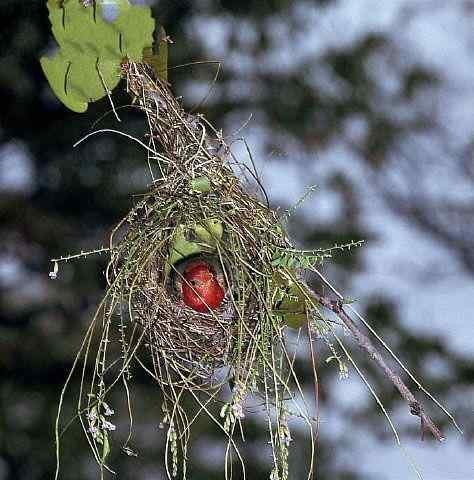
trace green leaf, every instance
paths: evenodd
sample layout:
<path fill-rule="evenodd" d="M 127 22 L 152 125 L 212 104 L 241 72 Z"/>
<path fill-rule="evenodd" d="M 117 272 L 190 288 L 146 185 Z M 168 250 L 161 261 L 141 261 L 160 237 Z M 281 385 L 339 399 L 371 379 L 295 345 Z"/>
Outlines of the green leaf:
<path fill-rule="evenodd" d="M 51 88 L 60 101 L 71 110 L 75 112 L 81 113 L 86 111 L 88 104 L 84 97 L 79 97 L 72 92 L 67 90 L 67 84 L 68 74 L 72 63 L 58 54 L 52 58 L 45 57 L 41 58 L 40 62 L 43 70 L 49 82 Z"/>
<path fill-rule="evenodd" d="M 112 90 L 120 82 L 119 68 L 113 61 L 98 61 L 94 58 L 83 55 L 78 55 L 74 62 L 69 62 L 59 51 L 54 57 L 50 58 L 45 57 L 40 60 L 41 65 L 49 81 L 51 87 L 58 98 L 70 109 L 77 112 L 84 112 L 87 108 L 88 103 L 102 98 L 105 94 L 105 89 Z"/>
<path fill-rule="evenodd" d="M 103 59 L 114 60 L 119 63 L 126 57 L 133 62 L 142 60 L 143 49 L 152 45 L 155 22 L 151 15 L 150 8 L 130 5 L 128 0 L 116 0 L 119 8 L 119 16 L 114 22 L 106 22 L 101 15 L 102 6 L 99 1 L 95 10 L 92 6 L 85 7 L 77 0 L 65 0 L 61 8 L 54 2 L 48 2 L 49 16 L 52 26 L 52 32 L 64 56 L 72 60 L 76 55 L 81 54 Z"/>
<path fill-rule="evenodd" d="M 155 72 L 161 80 L 167 81 L 168 77 L 168 38 L 165 31 L 162 26 L 160 29 L 160 38 L 157 55 L 154 53 L 154 49 L 150 47 L 145 48 L 143 52 L 143 59 L 146 63 L 152 67 Z M 209 187 L 209 181 L 204 177 L 199 177 L 199 179 L 206 179 Z M 191 185 L 195 180 L 199 180 L 197 179 L 191 181 Z"/>
<path fill-rule="evenodd" d="M 155 29 L 155 21 L 151 16 L 151 12 L 150 8 L 141 6 L 131 6 L 128 1 L 122 0 L 122 3 L 126 3 L 128 7 L 111 25 L 117 29 L 122 36 L 121 47 L 121 52 L 131 60 L 137 62 L 142 60 L 144 48 L 153 45 L 153 33 Z"/>
<path fill-rule="evenodd" d="M 102 462 L 106 462 L 105 461 L 108 456 L 110 452 L 110 445 L 108 437 L 108 433 L 104 431 L 103 434 L 103 441 L 102 458 Z"/>
<path fill-rule="evenodd" d="M 176 229 L 173 237 L 172 246 L 171 244 L 168 260 L 168 262 L 165 267 L 165 275 L 167 276 L 169 274 L 172 265 L 181 260 L 195 254 L 201 253 L 202 249 L 198 243 L 190 241 L 186 238 L 184 225 L 179 225 Z"/>
<path fill-rule="evenodd" d="M 222 239 L 223 233 L 223 227 L 222 222 L 216 219 L 209 219 L 201 224 L 197 224 L 194 229 L 197 237 L 199 238 L 199 240 L 208 245 L 213 246 L 220 240 Z"/>
<path fill-rule="evenodd" d="M 307 323 L 308 318 L 307 297 L 312 298 L 311 294 L 304 286 L 297 282 L 291 281 L 279 273 L 275 273 L 273 280 L 276 290 L 276 299 L 274 309 L 274 313 L 280 316 L 289 327 L 297 329 L 303 326 Z"/>
<path fill-rule="evenodd" d="M 71 65 L 71 68 L 67 83 L 69 89 L 74 95 L 83 99 L 88 102 L 96 101 L 105 95 L 106 89 L 111 90 L 116 87 L 120 80 L 120 72 L 119 67 L 115 62 L 107 60 L 98 60 L 88 56 L 80 55 L 74 61 Z"/>
<path fill-rule="evenodd" d="M 76 112 L 86 111 L 88 102 L 95 101 L 103 97 L 119 83 L 121 62 L 126 58 L 132 61 L 142 61 L 144 47 L 150 47 L 153 43 L 153 32 L 156 26 L 149 7 L 131 6 L 128 0 L 116 0 L 119 11 L 118 17 L 112 22 L 105 21 L 102 17 L 102 5 L 99 1 L 95 6 L 84 7 L 79 0 L 65 0 L 61 2 L 49 0 L 47 5 L 53 34 L 59 46 L 59 51 L 53 58 L 41 57 L 40 63 L 53 91 L 66 106 Z"/>

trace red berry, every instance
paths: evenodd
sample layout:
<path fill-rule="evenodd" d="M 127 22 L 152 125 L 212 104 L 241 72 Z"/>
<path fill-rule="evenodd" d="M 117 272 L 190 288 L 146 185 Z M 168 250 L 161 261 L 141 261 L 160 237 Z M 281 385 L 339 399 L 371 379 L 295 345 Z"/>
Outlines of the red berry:
<path fill-rule="evenodd" d="M 182 283 L 182 292 L 184 303 L 196 311 L 205 313 L 210 309 L 215 310 L 219 308 L 225 296 L 224 290 L 216 278 L 209 264 L 201 260 L 192 262 L 185 268 Z"/>

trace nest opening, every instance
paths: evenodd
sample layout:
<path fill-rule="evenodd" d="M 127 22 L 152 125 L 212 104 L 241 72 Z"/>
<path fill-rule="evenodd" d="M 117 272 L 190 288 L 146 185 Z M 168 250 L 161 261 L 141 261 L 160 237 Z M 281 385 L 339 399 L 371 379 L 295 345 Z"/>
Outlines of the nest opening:
<path fill-rule="evenodd" d="M 205 193 L 190 190 L 191 177 L 184 187 L 181 172 L 173 189 L 169 176 L 166 182 L 157 182 L 152 190 L 135 206 L 126 219 L 127 229 L 125 235 L 114 248 L 113 265 L 114 275 L 110 279 L 114 295 L 122 299 L 127 298 L 131 308 L 131 315 L 148 333 L 150 346 L 173 360 L 174 365 L 203 378 L 213 373 L 213 369 L 231 364 L 236 357 L 236 343 L 241 348 L 252 344 L 252 337 L 258 334 L 255 330 L 262 316 L 268 314 L 263 307 L 269 303 L 268 288 L 272 280 L 271 257 L 275 245 L 284 246 L 284 240 L 277 229 L 278 222 L 273 212 L 235 184 L 233 171 L 220 164 L 220 175 L 226 188 L 219 187 Z M 225 295 L 221 305 L 204 313 L 195 311 L 183 302 L 183 285 L 185 268 L 195 261 L 204 261 L 225 291 Z M 208 226 L 209 219 L 219 219 L 215 224 Z"/>

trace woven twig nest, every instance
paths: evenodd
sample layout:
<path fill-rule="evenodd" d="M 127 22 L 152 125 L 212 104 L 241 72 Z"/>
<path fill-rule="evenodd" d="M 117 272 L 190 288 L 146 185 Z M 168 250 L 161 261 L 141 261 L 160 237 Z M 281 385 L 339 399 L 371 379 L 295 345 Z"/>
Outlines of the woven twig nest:
<path fill-rule="evenodd" d="M 194 178 L 186 171 L 157 181 L 151 191 L 142 198 L 120 225 L 127 232 L 114 247 L 109 274 L 112 298 L 128 299 L 130 318 L 146 328 L 149 345 L 158 361 L 166 359 L 180 375 L 205 377 L 211 374 L 214 368 L 226 365 L 232 366 L 236 355 L 242 356 L 244 352 L 235 353 L 236 345 L 244 349 L 249 348 L 265 326 L 261 317 L 265 315 L 265 306 L 271 304 L 272 255 L 275 246 L 286 246 L 277 218 L 272 210 L 242 190 L 234 174 L 216 155 L 206 165 L 194 170 Z M 183 270 L 187 263 L 201 258 L 210 264 L 225 290 L 225 298 L 218 309 L 200 313 L 187 306 L 182 298 Z M 219 226 L 218 236 L 212 228 L 213 224 Z M 242 363 L 241 368 L 250 367 Z"/>
<path fill-rule="evenodd" d="M 116 428 L 108 418 L 114 413 L 108 402 L 110 391 L 118 384 L 123 384 L 130 417 L 130 433 L 122 448 L 126 454 L 136 455 L 129 445 L 132 434 L 132 411 L 129 385 L 134 367 L 142 368 L 155 379 L 161 391 L 163 417 L 161 424 L 166 427 L 166 468 L 168 477 L 187 477 L 188 444 L 191 426 L 203 412 L 223 431 L 228 441 L 225 457 L 226 479 L 232 477 L 232 452 L 236 452 L 242 468 L 236 476 L 245 479 L 245 463 L 234 440 L 235 431 L 243 432 L 246 396 L 256 396 L 266 412 L 272 458 L 271 480 L 288 480 L 289 415 L 304 422 L 308 429 L 311 443 L 307 478 L 312 478 L 317 422 L 309 413 L 302 386 L 293 367 L 297 351 L 287 347 L 286 326 L 308 326 L 311 359 L 315 369 L 312 333 L 324 338 L 332 354 L 328 359 L 338 361 L 341 376 L 347 376 L 347 367 L 340 350 L 364 378 L 331 324 L 319 314 L 318 304 L 332 310 L 352 333 L 360 345 L 381 367 L 409 402 L 413 414 L 418 415 L 439 440 L 442 435 L 401 379 L 391 371 L 369 339 L 361 332 L 343 309 L 343 299 L 329 282 L 324 281 L 340 298 L 334 301 L 312 291 L 300 276 L 307 268 L 326 280 L 313 265 L 330 254 L 330 250 L 300 251 L 292 246 L 276 213 L 245 186 L 249 168 L 235 159 L 220 134 L 200 116 L 187 114 L 162 80 L 156 79 L 146 65 L 127 63 L 122 66 L 129 90 L 148 120 L 148 160 L 152 181 L 149 191 L 139 197 L 132 209 L 113 231 L 108 249 L 110 258 L 107 270 L 108 289 L 89 328 L 62 393 L 56 425 L 57 454 L 59 459 L 59 420 L 64 394 L 80 357 L 84 357 L 77 413 L 101 471 L 110 470 L 106 462 L 110 451 L 110 431 Z M 85 256 L 81 254 L 55 260 L 52 278 L 56 276 L 59 261 Z M 95 348 L 94 372 L 88 376 L 87 367 Z M 185 398 L 193 399 L 197 409 L 189 416 L 189 403 L 185 406 Z M 224 398 L 223 385 L 231 386 L 230 398 Z M 375 393 L 370 389 L 393 427 L 392 422 Z M 335 249 L 349 248 L 361 242 L 352 242 Z M 290 402 L 296 411 L 288 409 Z"/>
<path fill-rule="evenodd" d="M 177 475 L 180 461 L 182 477 L 186 477 L 187 452 L 190 428 L 193 423 L 183 405 L 185 397 L 193 399 L 198 409 L 194 416 L 205 412 L 222 430 L 246 471 L 232 435 L 245 415 L 244 401 L 249 394 L 256 396 L 267 414 L 271 426 L 270 438 L 274 461 L 271 478 L 285 480 L 288 474 L 288 445 L 290 440 L 286 402 L 299 398 L 294 404 L 299 416 L 309 428 L 314 453 L 313 422 L 308 414 L 302 389 L 293 368 L 294 357 L 286 348 L 284 329 L 295 320 L 306 322 L 307 313 L 316 306 L 296 279 L 296 267 L 303 267 L 325 256 L 320 252 L 308 259 L 292 247 L 276 213 L 244 184 L 260 185 L 258 179 L 247 166 L 234 158 L 221 135 L 202 116 L 186 114 L 165 83 L 155 77 L 146 65 L 127 63 L 122 66 L 129 90 L 148 120 L 148 160 L 152 181 L 149 191 L 138 197 L 133 208 L 117 225 L 110 237 L 110 260 L 106 274 L 109 287 L 89 329 L 78 357 L 84 354 L 84 366 L 92 354 L 94 339 L 100 337 L 92 377 L 83 372 L 78 403 L 78 415 L 101 470 L 108 469 L 106 461 L 109 451 L 109 392 L 118 384 L 123 384 L 128 402 L 133 367 L 142 368 L 155 379 L 162 393 L 163 424 L 167 426 L 166 469 L 170 477 Z M 213 285 L 215 296 L 203 298 L 202 284 Z M 231 397 L 226 401 L 222 395 L 223 385 L 230 385 Z M 133 454 L 129 446 L 130 435 L 123 448 L 126 453 Z M 226 467 L 232 460 L 227 452 L 225 459 Z"/>

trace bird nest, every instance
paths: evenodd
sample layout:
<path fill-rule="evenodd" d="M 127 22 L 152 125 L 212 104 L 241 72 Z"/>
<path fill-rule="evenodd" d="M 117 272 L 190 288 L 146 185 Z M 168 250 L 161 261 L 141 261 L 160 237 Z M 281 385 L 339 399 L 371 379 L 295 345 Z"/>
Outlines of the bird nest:
<path fill-rule="evenodd" d="M 307 477 L 312 477 L 317 423 L 308 412 L 308 406 L 295 369 L 296 347 L 289 348 L 286 332 L 288 326 L 307 326 L 313 369 L 315 360 L 311 334 L 324 338 L 343 376 L 347 375 L 346 358 L 366 381 L 331 323 L 320 316 L 319 305 L 334 312 L 362 347 L 379 365 L 409 403 L 413 414 L 419 416 L 439 440 L 442 435 L 401 379 L 387 365 L 380 354 L 344 310 L 342 297 L 313 265 L 330 255 L 332 249 L 301 252 L 294 248 L 286 235 L 281 219 L 260 197 L 266 197 L 257 177 L 247 165 L 235 159 L 221 134 L 201 116 L 186 113 L 165 82 L 157 78 L 145 64 L 125 63 L 122 67 L 128 90 L 146 117 L 149 128 L 147 144 L 130 137 L 146 149 L 152 182 L 149 191 L 138 197 L 133 208 L 115 227 L 110 237 L 110 246 L 96 252 L 108 251 L 110 258 L 106 272 L 108 289 L 95 314 L 62 392 L 56 424 L 57 467 L 56 479 L 59 471 L 60 414 L 67 387 L 82 358 L 83 362 L 77 406 L 77 415 L 102 473 L 107 470 L 113 429 L 110 399 L 112 390 L 123 384 L 130 420 L 130 434 L 121 448 L 129 455 L 137 455 L 130 445 L 133 419 L 129 390 L 134 368 L 140 367 L 155 380 L 161 391 L 162 423 L 166 428 L 166 468 L 168 477 L 187 476 L 188 445 L 191 427 L 200 414 L 206 414 L 224 433 L 228 442 L 225 457 L 226 479 L 232 477 L 232 451 L 240 459 L 242 471 L 238 478 L 245 478 L 245 464 L 234 438 L 235 431 L 243 433 L 243 421 L 247 413 L 245 402 L 248 397 L 257 397 L 267 416 L 272 457 L 271 480 L 288 479 L 289 417 L 302 420 L 309 430 L 311 449 Z M 340 299 L 331 300 L 309 289 L 300 273 L 308 269 L 319 275 Z M 54 260 L 53 279 L 57 272 L 58 262 L 86 255 L 82 254 Z M 398 438 L 398 434 L 377 395 L 373 394 Z M 186 399 L 193 399 L 196 409 L 191 413 Z M 264 194 L 250 193 L 255 186 Z M 355 242 L 335 249 L 353 246 L 361 242 Z M 230 393 L 223 388 L 229 384 Z"/>
<path fill-rule="evenodd" d="M 326 255 L 321 251 L 308 258 L 293 248 L 277 215 L 263 199 L 267 197 L 252 169 L 235 158 L 221 135 L 202 116 L 187 114 L 164 82 L 156 77 L 145 64 L 125 63 L 122 67 L 129 91 L 149 121 L 148 144 L 132 138 L 146 149 L 152 182 L 149 191 L 138 197 L 133 208 L 112 230 L 109 249 L 110 259 L 106 272 L 108 289 L 87 332 L 70 376 L 64 387 L 59 409 L 69 381 L 81 356 L 83 363 L 77 415 L 102 472 L 110 469 L 107 463 L 114 426 L 111 421 L 110 393 L 119 384 L 124 384 L 126 399 L 130 400 L 129 384 L 133 378 L 132 369 L 138 366 L 154 378 L 162 393 L 163 424 L 167 426 L 165 464 L 169 478 L 181 473 L 185 479 L 190 427 L 197 416 L 204 412 L 227 436 L 226 471 L 232 460 L 231 450 L 237 452 L 245 477 L 245 465 L 233 437 L 235 429 L 241 430 L 246 397 L 258 397 L 272 425 L 270 435 L 273 458 L 272 479 L 286 479 L 288 474 L 288 447 L 290 439 L 286 401 L 304 396 L 293 368 L 294 358 L 286 348 L 285 331 L 289 321 L 304 319 L 314 303 L 308 295 L 296 295 L 296 267 L 316 262 Z M 300 401 L 295 403 L 299 415 L 309 427 L 314 442 L 313 423 Z M 189 396 L 197 407 L 192 420 L 184 403 Z M 129 444 L 131 434 L 122 447 L 125 454 L 136 455 Z M 55 430 L 59 458 L 59 413 Z M 229 385 L 231 398 L 225 399 L 225 387 Z M 87 364 L 94 364 L 92 376 L 88 374 Z M 260 187 L 262 196 L 251 192 Z M 132 425 L 132 409 L 129 402 L 130 421 Z"/>
<path fill-rule="evenodd" d="M 125 230 L 125 234 L 112 248 L 112 257 L 108 274 L 111 298 L 122 299 L 117 303 L 123 306 L 123 299 L 127 299 L 129 318 L 143 326 L 148 342 L 157 362 L 167 361 L 176 377 L 189 385 L 200 386 L 198 379 L 207 380 L 217 367 L 238 365 L 243 372 L 252 370 L 251 360 L 256 354 L 255 350 L 265 335 L 267 347 L 273 343 L 272 337 L 279 334 L 279 327 L 268 308 L 274 302 L 273 255 L 277 248 L 284 249 L 287 245 L 275 213 L 262 203 L 244 191 L 233 172 L 219 157 L 213 156 L 205 162 L 198 157 L 193 169 L 173 169 L 174 173 L 156 181 L 153 187 L 137 204 L 121 224 L 118 232 Z M 225 291 L 225 297 L 219 307 L 200 312 L 187 305 L 183 299 L 183 286 L 188 283 L 184 275 L 185 267 L 198 259 L 209 264 Z M 186 163 L 186 159 L 178 158 L 179 162 Z M 191 149 L 191 153 L 196 159 L 196 152 Z"/>
<path fill-rule="evenodd" d="M 109 281 L 111 298 L 119 299 L 120 306 L 127 300 L 129 318 L 144 327 L 149 346 L 157 364 L 164 361 L 168 363 L 175 380 L 185 382 L 188 387 L 198 387 L 211 376 L 217 367 L 233 366 L 232 376 L 239 376 L 236 370 L 249 373 L 258 348 L 271 345 L 274 337 L 280 335 L 280 328 L 268 306 L 274 303 L 274 283 L 272 262 L 276 249 L 289 246 L 275 213 L 255 197 L 246 192 L 229 164 L 229 150 L 221 136 L 208 134 L 210 127 L 202 117 L 187 115 L 164 83 L 153 78 L 145 66 L 128 63 L 125 67 L 129 86 L 147 116 L 150 127 L 150 162 L 156 159 L 161 175 L 120 225 L 126 232 L 118 243 L 112 246 Z M 197 260 L 206 262 L 226 293 L 221 304 L 198 311 L 187 305 L 183 298 L 183 285 L 191 286 L 184 274 L 187 264 Z"/>

